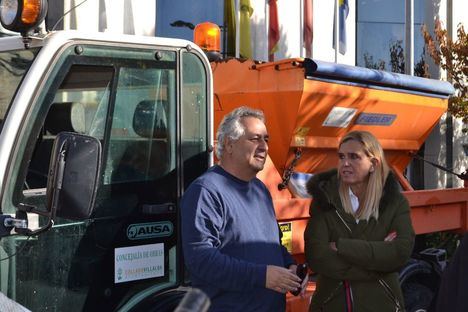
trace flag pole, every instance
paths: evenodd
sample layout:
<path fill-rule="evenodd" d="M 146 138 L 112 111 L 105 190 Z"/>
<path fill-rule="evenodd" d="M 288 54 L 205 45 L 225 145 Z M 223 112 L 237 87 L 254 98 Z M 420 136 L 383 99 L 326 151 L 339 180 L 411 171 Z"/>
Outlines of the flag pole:
<path fill-rule="evenodd" d="M 339 1 L 341 0 L 335 0 L 334 20 L 334 29 L 335 57 L 335 63 L 338 63 L 338 59 L 339 43 Z"/>
<path fill-rule="evenodd" d="M 266 56 L 265 60 L 269 60 L 269 52 L 268 48 L 269 34 L 269 5 L 268 0 L 266 0 L 265 3 L 265 12 L 264 10 L 265 18 L 265 31 L 267 39 L 266 48 Z"/>
<path fill-rule="evenodd" d="M 405 7 L 405 74 L 410 75 L 414 75 L 414 0 L 406 0 Z"/>
<path fill-rule="evenodd" d="M 304 24 L 304 0 L 300 0 L 300 27 L 301 31 L 300 42 L 300 57 L 304 57 L 305 56 L 304 37 L 304 33 L 305 29 Z"/>
<path fill-rule="evenodd" d="M 235 22 L 236 28 L 236 36 L 235 53 L 235 57 L 238 58 L 240 57 L 240 0 L 235 0 L 235 9 L 236 15 L 235 13 L 236 24 Z"/>

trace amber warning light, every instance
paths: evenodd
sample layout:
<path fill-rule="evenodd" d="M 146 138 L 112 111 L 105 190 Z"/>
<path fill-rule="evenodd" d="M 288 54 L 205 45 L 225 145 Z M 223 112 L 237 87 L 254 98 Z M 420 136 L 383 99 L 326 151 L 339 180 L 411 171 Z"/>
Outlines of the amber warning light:
<path fill-rule="evenodd" d="M 19 32 L 24 36 L 26 36 L 34 31 L 34 30 L 44 19 L 47 12 L 48 4 L 47 0 L 0 0 L 0 22 L 5 29 L 15 32 Z"/>
<path fill-rule="evenodd" d="M 194 32 L 194 42 L 206 52 L 211 52 L 220 53 L 220 30 L 219 26 L 213 23 L 209 22 L 206 22 L 199 24 L 195 27 Z"/>
<path fill-rule="evenodd" d="M 24 5 L 21 17 L 22 22 L 27 25 L 32 25 L 37 22 L 41 12 L 41 6 L 43 6 L 43 4 L 38 0 L 25 0 L 23 5 Z"/>

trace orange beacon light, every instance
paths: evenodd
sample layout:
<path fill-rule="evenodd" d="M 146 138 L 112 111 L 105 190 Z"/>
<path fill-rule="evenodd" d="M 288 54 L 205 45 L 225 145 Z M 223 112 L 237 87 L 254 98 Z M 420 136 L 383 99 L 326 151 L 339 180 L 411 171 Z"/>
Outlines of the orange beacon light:
<path fill-rule="evenodd" d="M 24 24 L 28 25 L 32 25 L 36 23 L 38 20 L 41 14 L 41 10 L 44 5 L 40 0 L 27 0 L 23 2 L 23 10 L 21 16 L 21 20 Z"/>
<path fill-rule="evenodd" d="M 197 25 L 194 30 L 194 42 L 204 50 L 211 52 L 220 52 L 220 30 L 219 26 L 213 23 L 209 22 L 204 22 Z"/>

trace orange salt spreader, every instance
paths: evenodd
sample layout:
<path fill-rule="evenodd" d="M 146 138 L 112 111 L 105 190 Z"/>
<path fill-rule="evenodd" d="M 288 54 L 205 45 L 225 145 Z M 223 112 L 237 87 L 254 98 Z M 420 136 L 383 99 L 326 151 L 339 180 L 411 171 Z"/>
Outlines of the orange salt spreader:
<path fill-rule="evenodd" d="M 467 208 L 468 188 L 414 191 L 404 176 L 404 171 L 411 159 L 411 154 L 418 151 L 447 108 L 448 98 L 455 90 L 449 83 L 435 80 L 306 59 L 290 59 L 266 63 L 258 63 L 248 60 L 229 59 L 212 62 L 214 93 L 215 130 L 223 116 L 235 108 L 244 105 L 262 110 L 266 116 L 266 123 L 270 137 L 269 146 L 269 159 L 264 169 L 259 175 L 272 193 L 278 221 L 287 240 L 283 242 L 299 261 L 304 261 L 303 233 L 308 219 L 311 199 L 298 196 L 287 179 L 298 172 L 312 174 L 336 167 L 338 142 L 343 135 L 352 130 L 368 130 L 377 137 L 384 149 L 388 161 L 399 180 L 412 208 L 412 220 L 417 234 L 448 230 L 466 231 L 468 223 Z M 295 305 L 307 307 L 307 300 L 288 298 L 288 310 L 303 310 Z"/>

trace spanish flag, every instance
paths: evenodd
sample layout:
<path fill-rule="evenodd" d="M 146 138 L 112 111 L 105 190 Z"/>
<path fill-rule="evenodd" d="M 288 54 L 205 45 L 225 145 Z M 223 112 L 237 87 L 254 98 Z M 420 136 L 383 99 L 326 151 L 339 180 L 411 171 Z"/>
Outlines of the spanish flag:
<path fill-rule="evenodd" d="M 268 49 L 269 61 L 274 61 L 274 54 L 278 49 L 278 44 L 280 36 L 279 29 L 278 15 L 277 6 L 277 0 L 268 0 L 269 8 L 269 19 L 268 42 Z"/>
<path fill-rule="evenodd" d="M 312 58 L 312 53 L 313 31 L 313 0 L 304 0 L 304 5 L 303 32 L 303 42 L 306 52 L 305 56 L 308 58 Z"/>

